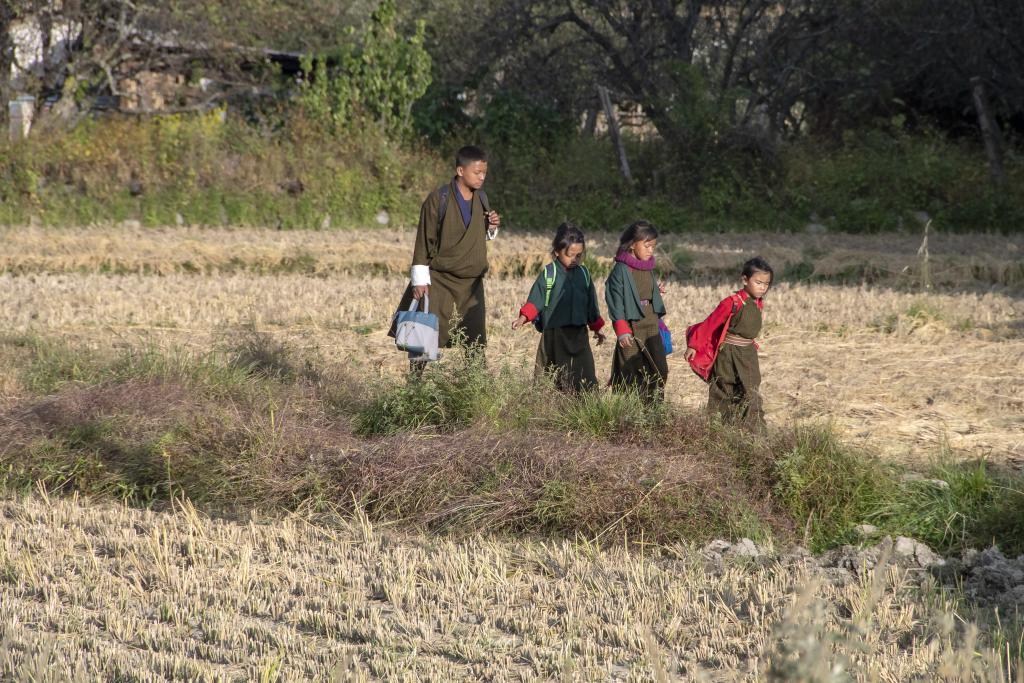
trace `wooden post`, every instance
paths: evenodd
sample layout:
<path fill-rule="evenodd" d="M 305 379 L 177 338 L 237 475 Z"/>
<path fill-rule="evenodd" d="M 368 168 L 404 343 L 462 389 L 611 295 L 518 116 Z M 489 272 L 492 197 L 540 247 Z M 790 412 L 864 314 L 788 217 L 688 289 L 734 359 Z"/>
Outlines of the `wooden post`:
<path fill-rule="evenodd" d="M 930 217 L 925 224 L 924 229 L 924 237 L 917 253 L 921 258 L 921 284 L 924 290 L 931 290 L 932 284 L 930 270 L 930 260 L 928 247 L 929 233 L 932 222 Z"/>
<path fill-rule="evenodd" d="M 1002 161 L 1002 150 L 1000 130 L 996 121 L 991 113 L 982 79 L 976 76 L 971 79 L 973 97 L 991 174 L 992 179 L 995 186 L 1002 189 L 1005 185 L 1006 179 Z"/>
<path fill-rule="evenodd" d="M 613 108 L 608 90 L 602 86 L 598 86 L 598 92 L 607 118 L 609 131 L 618 154 L 622 174 L 628 183 L 632 186 L 633 180 L 626 153 L 620 133 L 617 119 Z"/>
<path fill-rule="evenodd" d="M 23 95 L 8 103 L 8 112 L 9 136 L 12 141 L 17 141 L 28 137 L 32 125 L 34 112 L 34 97 Z"/>
<path fill-rule="evenodd" d="M 0 122 L 6 122 L 8 104 L 13 93 L 11 82 L 12 67 L 14 63 L 14 54 L 15 48 L 11 32 L 14 16 L 13 4 L 5 1 L 0 3 Z"/>
<path fill-rule="evenodd" d="M 586 117 L 583 128 L 583 133 L 584 137 L 593 138 L 595 133 L 598 110 L 595 108 L 589 108 L 586 113 Z"/>

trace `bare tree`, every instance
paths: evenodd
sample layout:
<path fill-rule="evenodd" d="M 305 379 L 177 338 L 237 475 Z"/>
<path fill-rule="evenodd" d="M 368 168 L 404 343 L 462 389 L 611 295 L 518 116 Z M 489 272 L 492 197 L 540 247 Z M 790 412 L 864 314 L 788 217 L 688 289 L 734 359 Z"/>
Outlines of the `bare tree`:
<path fill-rule="evenodd" d="M 0 106 L 2 110 L 0 114 L 0 120 L 5 121 L 8 115 L 7 102 L 11 99 L 10 78 L 14 62 L 14 42 L 10 32 L 11 27 L 17 16 L 14 7 L 11 2 L 3 1 L 0 4 Z"/>
<path fill-rule="evenodd" d="M 349 28 L 360 25 L 375 4 L 369 0 L 346 3 L 318 0 L 296 3 L 283 0 L 255 0 L 243 3 L 211 3 L 200 0 L 19 0 L 16 4 L 6 0 L 0 3 L 0 15 L 6 28 L 13 20 L 31 21 L 38 31 L 43 58 L 26 86 L 33 94 L 62 93 L 61 110 L 70 111 L 96 97 L 124 95 L 124 84 L 145 71 L 203 79 L 212 86 L 199 101 L 185 106 L 170 102 L 164 111 L 198 108 L 243 93 L 251 93 L 270 84 L 275 74 L 271 58 L 291 55 L 297 65 L 300 51 L 329 52 L 349 39 Z M 7 30 L 0 33 L 0 65 L 10 71 L 14 52 Z M 60 36 L 60 51 L 56 50 L 54 36 Z"/>

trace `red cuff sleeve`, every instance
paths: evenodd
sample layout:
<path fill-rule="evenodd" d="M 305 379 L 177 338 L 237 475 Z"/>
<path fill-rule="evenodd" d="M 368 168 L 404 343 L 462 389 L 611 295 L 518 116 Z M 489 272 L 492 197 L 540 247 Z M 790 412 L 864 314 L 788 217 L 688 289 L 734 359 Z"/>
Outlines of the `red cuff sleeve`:
<path fill-rule="evenodd" d="M 604 319 L 600 317 L 589 324 L 590 331 L 596 332 L 600 330 L 605 324 Z"/>
<path fill-rule="evenodd" d="M 519 314 L 527 318 L 528 321 L 532 321 L 538 316 L 539 312 L 535 306 L 531 303 L 527 302 L 527 303 L 523 305 L 519 312 Z"/>
<path fill-rule="evenodd" d="M 613 328 L 615 332 L 616 336 L 620 336 L 624 334 L 632 334 L 632 329 L 628 321 L 624 320 L 617 320 L 613 322 Z"/>

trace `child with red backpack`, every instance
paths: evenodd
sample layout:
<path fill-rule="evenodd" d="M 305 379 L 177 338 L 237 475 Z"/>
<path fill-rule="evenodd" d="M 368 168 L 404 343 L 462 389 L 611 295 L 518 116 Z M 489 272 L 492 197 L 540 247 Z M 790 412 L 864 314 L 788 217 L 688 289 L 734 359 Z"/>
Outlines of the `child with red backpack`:
<path fill-rule="evenodd" d="M 763 299 L 773 280 L 773 269 L 762 257 L 754 257 L 743 265 L 741 277 L 743 288 L 721 301 L 705 321 L 691 326 L 687 330 L 687 348 L 684 355 L 696 374 L 709 384 L 708 412 L 720 414 L 726 420 L 737 420 L 746 428 L 756 432 L 763 432 L 765 428 L 762 400 L 759 389 L 761 380 L 755 337 L 761 332 L 762 323 Z"/>
<path fill-rule="evenodd" d="M 514 330 L 531 321 L 542 334 L 537 350 L 535 375 L 541 376 L 549 372 L 554 372 L 557 387 L 564 391 L 577 391 L 597 386 L 594 360 L 587 334 L 588 327 L 594 333 L 597 345 L 604 343 L 605 335 L 601 330 L 604 322 L 599 313 L 596 290 L 588 270 L 582 263 L 585 241 L 582 231 L 571 223 L 564 223 L 558 227 L 552 245 L 552 262 L 546 265 L 532 287 L 527 301 L 520 310 L 518 318 L 511 324 Z"/>

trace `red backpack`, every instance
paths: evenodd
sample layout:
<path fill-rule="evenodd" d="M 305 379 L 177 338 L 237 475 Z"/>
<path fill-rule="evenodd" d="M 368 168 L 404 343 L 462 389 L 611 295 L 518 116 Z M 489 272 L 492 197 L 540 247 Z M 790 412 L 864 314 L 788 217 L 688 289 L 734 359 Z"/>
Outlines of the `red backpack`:
<path fill-rule="evenodd" d="M 732 318 L 738 309 L 744 305 L 748 295 L 743 289 L 723 300 L 709 316 L 702 322 L 689 326 L 686 332 L 687 347 L 697 351 L 689 363 L 694 372 L 704 381 L 708 382 L 720 348 L 724 340 Z"/>

